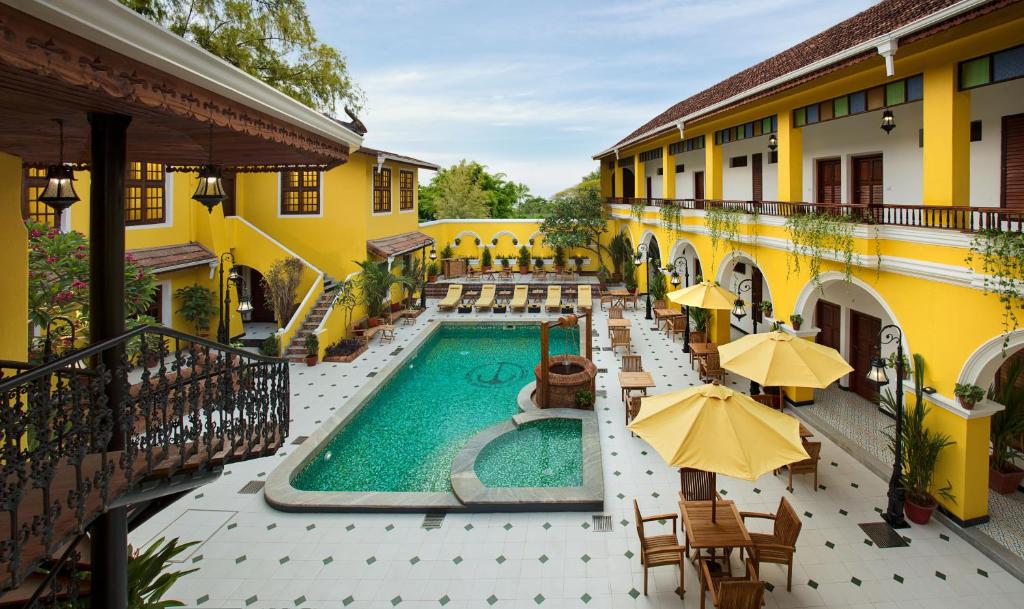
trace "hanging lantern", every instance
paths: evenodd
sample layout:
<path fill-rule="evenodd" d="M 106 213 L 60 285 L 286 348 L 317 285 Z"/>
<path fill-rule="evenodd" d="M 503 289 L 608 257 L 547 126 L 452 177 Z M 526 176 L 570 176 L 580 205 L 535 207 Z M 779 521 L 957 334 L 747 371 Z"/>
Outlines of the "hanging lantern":
<path fill-rule="evenodd" d="M 198 174 L 198 182 L 197 189 L 192 198 L 206 207 L 209 213 L 227 197 L 223 187 L 221 169 L 213 164 L 213 124 L 211 120 L 209 131 L 208 163 L 201 168 Z"/>
<path fill-rule="evenodd" d="M 895 121 L 893 113 L 891 110 L 885 109 L 882 116 L 881 129 L 888 134 L 895 128 Z"/>
<path fill-rule="evenodd" d="M 876 355 L 872 357 L 868 374 L 866 375 L 868 380 L 876 386 L 881 387 L 889 383 L 889 379 L 885 371 L 886 365 L 885 361 L 880 356 Z"/>
<path fill-rule="evenodd" d="M 745 317 L 747 313 L 745 307 L 744 300 L 737 298 L 734 303 L 734 307 L 732 313 L 737 319 L 741 319 Z"/>
<path fill-rule="evenodd" d="M 768 141 L 768 147 L 773 153 L 777 149 L 778 145 L 778 140 L 776 135 L 774 133 L 769 136 Z"/>
<path fill-rule="evenodd" d="M 437 254 L 436 249 L 432 247 L 429 253 L 429 259 L 434 262 L 437 258 Z"/>
<path fill-rule="evenodd" d="M 48 166 L 46 177 L 47 183 L 42 193 L 38 196 L 38 200 L 53 209 L 55 213 L 55 226 L 60 227 L 62 213 L 73 204 L 80 200 L 73 186 L 74 177 L 72 168 L 64 164 L 63 157 L 63 119 L 54 119 L 59 127 L 59 149 L 58 164 Z"/>
<path fill-rule="evenodd" d="M 246 294 L 239 294 L 239 303 L 236 310 L 240 313 L 246 313 L 251 312 L 253 308 L 250 297 Z"/>
<path fill-rule="evenodd" d="M 677 271 L 673 270 L 671 274 L 670 280 L 672 287 L 678 287 L 681 283 L 680 275 Z"/>

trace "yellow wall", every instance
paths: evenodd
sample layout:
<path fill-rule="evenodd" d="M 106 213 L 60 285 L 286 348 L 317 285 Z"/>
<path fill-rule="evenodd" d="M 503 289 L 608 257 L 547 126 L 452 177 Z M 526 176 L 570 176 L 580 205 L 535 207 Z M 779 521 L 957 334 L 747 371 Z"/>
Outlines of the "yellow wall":
<path fill-rule="evenodd" d="M 4 153 L 0 153 L 0 251 L 5 262 L 4 288 L 0 292 L 0 360 L 27 361 L 28 345 L 28 235 L 21 218 L 21 188 L 22 172 L 21 159 Z"/>

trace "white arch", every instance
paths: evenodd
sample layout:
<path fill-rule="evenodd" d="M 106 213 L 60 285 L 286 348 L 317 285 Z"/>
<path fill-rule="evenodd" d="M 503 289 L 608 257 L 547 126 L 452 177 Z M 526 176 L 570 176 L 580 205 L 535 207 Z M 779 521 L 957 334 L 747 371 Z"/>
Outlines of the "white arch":
<path fill-rule="evenodd" d="M 1011 331 L 1008 336 L 1001 335 L 991 338 L 976 349 L 966 361 L 961 371 L 957 383 L 971 383 L 986 389 L 994 382 L 996 373 L 1007 357 L 1024 348 L 1024 330 Z M 1006 342 L 1004 349 L 1004 338 Z"/>
<path fill-rule="evenodd" d="M 684 238 L 677 238 L 669 252 L 669 257 L 662 262 L 666 266 L 681 256 L 688 258 L 688 266 L 691 283 L 696 282 L 696 268 L 692 261 L 696 261 L 703 271 L 704 266 L 698 250 L 692 242 Z M 687 256 L 688 249 L 693 254 Z"/>
<path fill-rule="evenodd" d="M 503 236 L 508 236 L 512 240 L 518 242 L 518 237 L 513 233 L 509 231 L 505 230 L 501 230 L 494 234 L 488 242 L 488 245 L 494 245 L 494 241 L 499 239 Z M 518 246 L 518 244 L 515 245 Z"/>
<path fill-rule="evenodd" d="M 758 266 L 756 261 L 748 254 L 739 250 L 732 250 L 722 260 L 716 273 L 716 281 L 723 287 L 734 292 L 734 286 L 726 284 L 727 274 L 726 269 L 734 269 L 736 262 L 746 262 L 753 266 Z M 764 287 L 767 292 L 765 296 L 769 302 L 773 302 L 771 296 L 772 292 L 770 284 L 766 275 L 762 271 L 762 279 Z"/>
<path fill-rule="evenodd" d="M 463 230 L 456 235 L 452 240 L 453 244 L 456 239 L 461 239 L 465 236 L 471 236 L 481 241 L 481 245 L 485 244 L 479 234 L 474 231 L 470 230 Z"/>
<path fill-rule="evenodd" d="M 541 245 L 544 241 L 542 233 L 539 230 L 532 233 L 525 243 L 520 244 L 530 246 L 530 241 L 532 240 L 534 241 L 533 245 Z"/>

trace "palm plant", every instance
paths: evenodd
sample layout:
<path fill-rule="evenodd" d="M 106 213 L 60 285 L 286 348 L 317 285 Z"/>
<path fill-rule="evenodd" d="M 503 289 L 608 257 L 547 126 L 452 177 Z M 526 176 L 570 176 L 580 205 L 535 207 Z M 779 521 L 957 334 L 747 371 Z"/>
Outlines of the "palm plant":
<path fill-rule="evenodd" d="M 711 315 L 709 310 L 698 307 L 687 307 L 688 317 L 695 331 L 702 332 L 706 332 L 709 324 Z"/>
<path fill-rule="evenodd" d="M 991 469 L 1005 473 L 1013 470 L 1012 454 L 1014 442 L 1024 434 L 1024 387 L 1017 383 L 1023 367 L 1020 359 L 1011 363 L 1005 379 L 991 388 L 988 393 L 988 398 L 1001 404 L 1006 408 L 991 417 L 991 440 L 992 444 Z"/>
<path fill-rule="evenodd" d="M 623 266 L 626 260 L 632 258 L 631 248 L 624 233 L 620 233 L 612 237 L 609 243 L 609 253 L 613 264 L 614 274 L 618 275 L 623 272 Z"/>
<path fill-rule="evenodd" d="M 371 318 L 379 318 L 385 315 L 389 306 L 386 302 L 390 297 L 392 288 L 396 286 L 404 286 L 406 282 L 404 277 L 392 273 L 387 267 L 387 263 L 383 261 L 366 260 L 356 263 L 363 269 L 357 280 L 362 296 L 363 303 L 367 310 L 367 315 Z"/>
<path fill-rule="evenodd" d="M 649 291 L 652 299 L 656 301 L 664 300 L 668 290 L 664 274 L 658 269 L 656 269 L 651 273 Z"/>
<path fill-rule="evenodd" d="M 407 308 L 413 308 L 413 300 L 416 293 L 424 289 L 426 284 L 424 262 L 419 258 L 412 258 L 407 264 L 403 264 L 401 271 L 401 275 L 403 282 L 402 286 L 406 294 Z"/>
<path fill-rule="evenodd" d="M 196 568 L 178 571 L 166 571 L 172 564 L 172 560 L 179 554 L 200 542 L 196 541 L 180 544 L 176 538 L 164 543 L 164 538 L 160 538 L 141 553 L 129 547 L 130 557 L 127 568 L 128 590 L 128 609 L 162 609 L 170 607 L 184 607 L 184 603 L 174 600 L 163 600 L 164 596 L 179 579 L 199 569 Z"/>

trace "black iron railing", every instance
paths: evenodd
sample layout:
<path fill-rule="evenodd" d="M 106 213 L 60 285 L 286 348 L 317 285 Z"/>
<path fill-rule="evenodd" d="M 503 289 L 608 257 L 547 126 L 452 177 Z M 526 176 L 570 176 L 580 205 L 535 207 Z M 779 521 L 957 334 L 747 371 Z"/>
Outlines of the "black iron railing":
<path fill-rule="evenodd" d="M 610 204 L 634 205 L 643 204 L 657 207 L 672 206 L 690 210 L 699 210 L 714 207 L 727 207 L 762 215 L 783 217 L 800 213 L 820 213 L 846 216 L 859 223 L 893 226 L 950 229 L 971 232 L 998 230 L 1009 232 L 1024 232 L 1024 211 L 1012 209 L 962 206 L 942 206 L 889 204 L 877 206 L 858 204 L 827 204 L 800 202 L 693 199 L 633 198 L 610 197 L 606 200 Z"/>
<path fill-rule="evenodd" d="M 227 463 L 274 454 L 285 443 L 289 418 L 289 383 L 287 362 L 227 347 L 166 328 L 141 328 L 27 370 L 23 366 L 0 382 L 0 600 L 43 563 L 54 559 L 106 509 L 160 496 L 162 488 L 174 489 L 217 472 Z"/>

